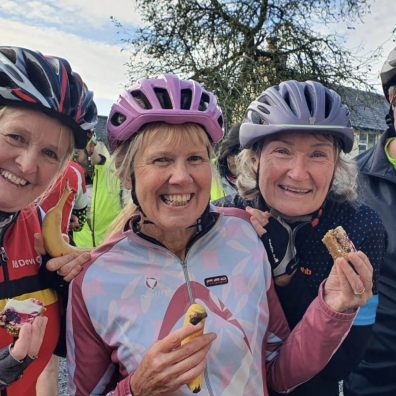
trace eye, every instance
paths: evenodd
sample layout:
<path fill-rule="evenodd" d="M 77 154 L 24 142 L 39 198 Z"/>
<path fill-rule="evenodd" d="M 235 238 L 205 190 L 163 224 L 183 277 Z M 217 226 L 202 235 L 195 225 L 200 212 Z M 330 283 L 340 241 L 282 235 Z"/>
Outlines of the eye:
<path fill-rule="evenodd" d="M 42 153 L 50 159 L 54 160 L 58 160 L 58 156 L 56 152 L 50 149 L 44 149 Z"/>
<path fill-rule="evenodd" d="M 158 157 L 153 160 L 153 164 L 161 166 L 165 166 L 172 162 L 171 158 L 167 157 Z"/>
<path fill-rule="evenodd" d="M 17 134 L 13 133 L 11 134 L 7 134 L 6 137 L 11 144 L 18 145 L 23 145 L 26 141 L 26 139 L 24 137 L 24 136 Z"/>
<path fill-rule="evenodd" d="M 325 152 L 317 151 L 316 151 L 311 154 L 311 157 L 316 158 L 327 158 L 327 154 Z"/>
<path fill-rule="evenodd" d="M 290 154 L 290 150 L 286 148 L 282 147 L 281 147 L 274 149 L 273 152 L 280 155 L 285 155 L 285 156 Z"/>
<path fill-rule="evenodd" d="M 205 161 L 205 160 L 202 156 L 198 155 L 193 155 L 188 158 L 188 161 L 193 164 L 199 164 Z"/>

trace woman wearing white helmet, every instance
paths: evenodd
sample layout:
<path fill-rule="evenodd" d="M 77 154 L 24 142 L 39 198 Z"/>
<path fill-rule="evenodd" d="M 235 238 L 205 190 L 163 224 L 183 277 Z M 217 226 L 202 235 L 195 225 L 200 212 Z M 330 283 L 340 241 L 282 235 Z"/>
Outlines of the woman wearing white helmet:
<path fill-rule="evenodd" d="M 290 326 L 294 328 L 301 319 L 333 266 L 334 262 L 321 240 L 328 230 L 343 226 L 359 252 L 349 254 L 348 259 L 355 269 L 357 262 L 363 262 L 374 269 L 374 281 L 384 255 L 385 235 L 382 223 L 374 211 L 356 201 L 356 166 L 343 155 L 351 151 L 353 144 L 353 132 L 347 107 L 342 104 L 338 94 L 317 82 L 287 81 L 265 90 L 248 108 L 240 130 L 240 143 L 244 148 L 239 157 L 238 195 L 221 204 L 245 208 L 251 216 L 251 221 L 266 247 L 278 295 Z M 374 295 L 360 311 L 354 323 L 353 329 L 328 365 L 320 374 L 290 393 L 294 395 L 305 395 L 338 396 L 344 378 L 356 363 L 368 339 L 369 330 L 374 322 L 377 302 L 376 289 L 374 284 Z M 355 291 L 366 293 L 371 297 L 372 287 Z M 349 265 L 345 259 L 338 259 L 343 266 Z"/>

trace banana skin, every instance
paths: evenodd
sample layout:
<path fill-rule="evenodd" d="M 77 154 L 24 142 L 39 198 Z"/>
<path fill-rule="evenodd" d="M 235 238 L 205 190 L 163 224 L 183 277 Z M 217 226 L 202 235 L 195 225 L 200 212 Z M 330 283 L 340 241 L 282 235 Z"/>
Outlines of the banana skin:
<path fill-rule="evenodd" d="M 80 253 L 90 250 L 73 247 L 63 239 L 62 230 L 61 232 L 62 214 L 63 208 L 68 198 L 72 191 L 68 184 L 67 184 L 60 199 L 56 205 L 47 212 L 42 225 L 42 235 L 46 252 L 52 257 L 57 257 L 66 255 L 72 253 Z"/>
<path fill-rule="evenodd" d="M 190 323 L 196 326 L 199 322 L 204 321 L 207 316 L 206 310 L 202 305 L 193 303 L 190 306 L 185 314 L 183 326 L 185 327 Z M 196 393 L 200 392 L 202 386 L 203 380 L 203 373 L 202 373 L 189 383 L 187 385 L 191 392 Z M 204 329 L 182 340 L 181 345 L 185 345 L 186 344 L 195 338 L 203 334 Z"/>

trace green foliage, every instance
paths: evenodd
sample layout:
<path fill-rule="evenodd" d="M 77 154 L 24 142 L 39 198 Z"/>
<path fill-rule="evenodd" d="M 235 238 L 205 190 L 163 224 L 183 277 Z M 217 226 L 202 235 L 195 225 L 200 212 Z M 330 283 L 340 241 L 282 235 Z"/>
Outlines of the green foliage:
<path fill-rule="evenodd" d="M 344 48 L 339 37 L 319 33 L 323 25 L 343 20 L 352 22 L 358 20 L 369 11 L 368 0 L 200 0 L 135 0 L 144 24 L 126 41 L 132 53 L 129 66 L 131 80 L 143 77 L 154 76 L 171 71 L 204 83 L 206 88 L 216 93 L 229 125 L 240 120 L 248 104 L 265 88 L 287 79 L 307 80 L 312 79 L 320 81 L 330 86 L 348 83 L 354 85 L 363 83 L 365 76 L 357 74 L 357 68 L 351 64 L 351 53 Z"/>

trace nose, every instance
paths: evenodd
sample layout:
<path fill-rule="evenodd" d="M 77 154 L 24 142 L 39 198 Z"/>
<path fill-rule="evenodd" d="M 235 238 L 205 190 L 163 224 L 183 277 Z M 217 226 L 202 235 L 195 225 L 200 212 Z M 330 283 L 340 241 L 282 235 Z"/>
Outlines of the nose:
<path fill-rule="evenodd" d="M 299 181 L 303 181 L 309 178 L 309 172 L 308 165 L 304 157 L 305 156 L 301 156 L 297 155 L 291 163 L 291 166 L 289 171 L 288 174 L 293 180 Z"/>
<path fill-rule="evenodd" d="M 22 172 L 26 174 L 30 174 L 34 173 L 38 165 L 38 155 L 34 149 L 28 148 L 30 149 L 25 149 L 20 152 L 16 159 L 16 162 L 19 168 Z"/>
<path fill-rule="evenodd" d="M 188 165 L 183 161 L 179 161 L 174 164 L 172 171 L 169 181 L 170 184 L 178 184 L 183 185 L 191 183 L 193 179 L 192 178 Z"/>

